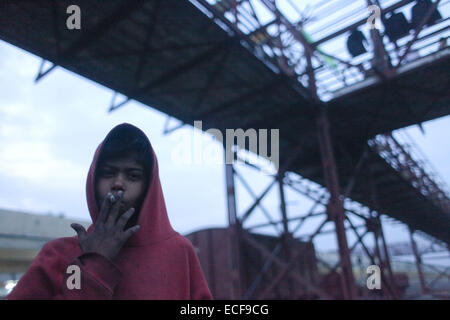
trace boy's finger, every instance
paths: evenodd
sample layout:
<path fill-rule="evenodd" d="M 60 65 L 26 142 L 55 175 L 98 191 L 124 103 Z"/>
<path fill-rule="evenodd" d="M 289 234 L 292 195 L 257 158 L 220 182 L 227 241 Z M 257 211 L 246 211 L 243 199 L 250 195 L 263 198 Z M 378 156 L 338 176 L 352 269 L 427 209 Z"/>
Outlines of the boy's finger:
<path fill-rule="evenodd" d="M 124 241 L 128 240 L 128 239 L 136 233 L 137 233 L 140 228 L 140 227 L 141 226 L 138 225 L 134 226 L 128 229 L 124 232 Z"/>
<path fill-rule="evenodd" d="M 117 228 L 122 231 L 128 221 L 135 211 L 135 209 L 133 208 L 131 208 L 128 210 L 123 214 L 121 216 L 118 220 L 117 224 Z"/>
<path fill-rule="evenodd" d="M 79 240 L 83 240 L 86 236 L 87 235 L 86 231 L 82 225 L 76 223 L 72 223 L 71 226 L 76 232 Z"/>
<path fill-rule="evenodd" d="M 111 194 L 113 193 L 108 193 L 103 200 L 100 211 L 98 219 L 97 218 L 97 223 L 104 223 L 106 220 L 112 204 L 114 201 L 115 200 L 113 195 Z"/>
<path fill-rule="evenodd" d="M 108 217 L 106 219 L 106 224 L 110 225 L 108 226 L 113 226 L 115 223 L 117 219 L 120 208 L 123 192 L 124 191 L 120 190 L 115 198 L 115 202 L 112 206 L 109 213 Z"/>

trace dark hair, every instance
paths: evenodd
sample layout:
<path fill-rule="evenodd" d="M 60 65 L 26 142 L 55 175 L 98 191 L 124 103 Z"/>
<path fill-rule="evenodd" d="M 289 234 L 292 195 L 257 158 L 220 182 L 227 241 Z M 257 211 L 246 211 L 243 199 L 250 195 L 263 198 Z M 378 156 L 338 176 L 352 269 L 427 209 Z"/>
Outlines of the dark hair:
<path fill-rule="evenodd" d="M 123 125 L 116 126 L 107 136 L 102 147 L 97 164 L 97 168 L 107 160 L 114 159 L 118 159 L 127 157 L 131 157 L 138 163 L 143 166 L 146 179 L 148 179 L 152 171 L 153 163 L 152 148 L 148 139 L 140 129 L 128 124 L 121 124 Z"/>

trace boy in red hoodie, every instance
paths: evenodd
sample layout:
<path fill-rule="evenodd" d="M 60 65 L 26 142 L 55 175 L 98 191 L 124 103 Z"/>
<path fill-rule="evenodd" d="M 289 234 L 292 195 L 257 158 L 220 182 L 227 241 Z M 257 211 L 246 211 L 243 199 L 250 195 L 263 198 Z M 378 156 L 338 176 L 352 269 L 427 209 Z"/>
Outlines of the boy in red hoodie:
<path fill-rule="evenodd" d="M 96 150 L 88 175 L 86 187 L 88 206 L 93 223 L 86 231 L 81 225 L 71 224 L 78 236 L 53 240 L 46 244 L 36 257 L 7 299 L 203 299 L 212 299 L 197 256 L 191 243 L 172 228 L 168 218 L 159 177 L 157 158 L 147 137 L 140 129 L 126 123 L 114 127 Z M 80 276 L 78 285 L 71 284 L 73 273 L 78 271 Z"/>

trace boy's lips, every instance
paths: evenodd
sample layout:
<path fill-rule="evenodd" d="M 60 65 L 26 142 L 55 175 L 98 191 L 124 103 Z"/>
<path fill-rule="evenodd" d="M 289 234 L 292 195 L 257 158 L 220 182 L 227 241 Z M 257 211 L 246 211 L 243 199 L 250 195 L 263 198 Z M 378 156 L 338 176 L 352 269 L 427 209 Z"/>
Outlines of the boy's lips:
<path fill-rule="evenodd" d="M 124 191 L 122 190 L 118 190 L 120 191 L 114 191 L 110 192 L 116 197 L 119 196 L 119 195 L 123 197 Z"/>
<path fill-rule="evenodd" d="M 123 191 L 120 191 L 118 192 L 113 192 L 109 193 L 114 197 L 113 204 L 114 205 L 119 197 L 119 193 L 120 192 L 121 193 L 120 201 L 119 206 L 121 210 L 122 210 L 127 207 L 127 204 L 125 200 L 124 202 L 123 195 Z"/>

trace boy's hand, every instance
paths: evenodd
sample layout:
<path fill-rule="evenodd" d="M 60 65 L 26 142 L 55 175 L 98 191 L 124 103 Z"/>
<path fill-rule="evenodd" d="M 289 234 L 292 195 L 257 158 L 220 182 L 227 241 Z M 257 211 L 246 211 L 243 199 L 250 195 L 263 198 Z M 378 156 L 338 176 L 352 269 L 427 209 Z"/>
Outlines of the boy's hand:
<path fill-rule="evenodd" d="M 118 218 L 121 200 L 123 192 L 119 191 L 117 196 L 115 197 L 109 192 L 103 201 L 99 216 L 96 222 L 93 232 L 88 235 L 84 227 L 79 224 L 74 223 L 70 225 L 78 233 L 78 240 L 82 253 L 91 252 L 96 252 L 112 260 L 115 258 L 126 241 L 139 230 L 139 226 L 137 225 L 125 230 L 123 230 L 127 222 L 134 212 L 134 208 L 131 208 Z"/>

